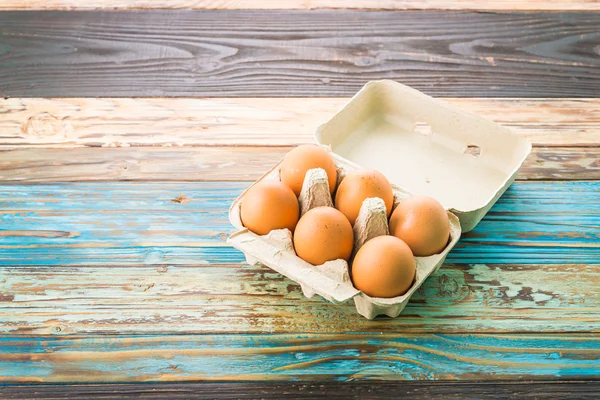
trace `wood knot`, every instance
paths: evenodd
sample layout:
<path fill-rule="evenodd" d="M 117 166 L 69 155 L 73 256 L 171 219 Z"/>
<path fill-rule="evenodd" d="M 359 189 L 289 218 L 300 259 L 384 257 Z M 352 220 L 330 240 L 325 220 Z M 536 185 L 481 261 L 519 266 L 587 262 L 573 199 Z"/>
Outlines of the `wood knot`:
<path fill-rule="evenodd" d="M 443 297 L 449 297 L 457 293 L 459 289 L 459 285 L 456 280 L 444 274 L 443 274 L 438 277 L 438 286 L 439 284 L 438 294 Z"/>
<path fill-rule="evenodd" d="M 72 129 L 67 117 L 60 119 L 46 112 L 43 112 L 30 117 L 21 127 L 21 132 L 31 140 L 34 140 L 40 142 L 55 142 L 61 139 L 63 141 L 68 139 L 68 136 Z"/>
<path fill-rule="evenodd" d="M 61 335 L 66 335 L 74 333 L 74 330 L 69 327 L 68 325 L 60 324 L 49 328 L 52 334 Z"/>
<path fill-rule="evenodd" d="M 171 202 L 181 204 L 185 204 L 191 201 L 188 197 L 183 194 L 180 195 L 174 199 L 171 200 Z"/>

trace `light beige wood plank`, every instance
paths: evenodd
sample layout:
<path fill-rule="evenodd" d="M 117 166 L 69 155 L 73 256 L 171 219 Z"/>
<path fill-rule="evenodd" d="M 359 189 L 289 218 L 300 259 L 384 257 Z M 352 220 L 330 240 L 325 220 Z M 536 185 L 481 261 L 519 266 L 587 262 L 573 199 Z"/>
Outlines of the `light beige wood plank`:
<path fill-rule="evenodd" d="M 161 146 L 166 147 L 209 145 L 289 146 L 313 141 L 313 135 L 316 128 L 331 117 L 349 99 L 341 98 L 269 98 L 203 99 L 187 98 L 167 99 L 163 98 L 109 99 L 78 98 L 67 99 L 11 98 L 0 101 L 0 148 L 33 147 L 57 148 L 90 146 L 97 147 Z M 597 146 L 600 142 L 600 99 L 462 99 L 452 98 L 445 100 L 463 109 L 477 113 L 507 126 L 539 146 Z"/>
<path fill-rule="evenodd" d="M 180 147 L 78 148 L 30 148 L 6 150 L 0 150 L 0 181 L 9 182 L 62 182 L 132 180 L 139 181 L 254 181 L 281 159 L 293 147 L 203 147 Z M 523 180 L 600 180 L 600 147 L 534 147 L 532 152 L 519 172 L 518 179 Z"/>
<path fill-rule="evenodd" d="M 575 1 L 563 0 L 533 0 L 529 1 L 517 0 L 496 0 L 492 1 L 476 0 L 321 0 L 151 0 L 94 0 L 90 1 L 72 0 L 1 0 L 0 5 L 0 10 L 16 10 L 20 9 L 43 10 L 86 10 L 109 9 L 127 10 L 134 9 L 259 9 L 267 10 L 272 9 L 303 10 L 326 9 L 363 9 L 386 10 L 502 10 L 508 11 L 513 10 L 600 10 L 600 3 L 595 0 L 579 0 Z"/>
<path fill-rule="evenodd" d="M 251 181 L 255 180 L 267 171 L 285 155 L 293 147 L 179 147 L 173 148 L 153 147 L 131 148 L 85 148 L 53 149 L 35 148 L 17 149 L 0 151 L 0 181 L 45 182 L 106 181 L 125 180 L 148 181 Z"/>

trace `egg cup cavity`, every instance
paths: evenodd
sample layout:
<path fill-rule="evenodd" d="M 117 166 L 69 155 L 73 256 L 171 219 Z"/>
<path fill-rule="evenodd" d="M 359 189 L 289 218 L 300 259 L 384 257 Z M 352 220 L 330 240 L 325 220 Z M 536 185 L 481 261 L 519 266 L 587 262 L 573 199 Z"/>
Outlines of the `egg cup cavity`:
<path fill-rule="evenodd" d="M 371 320 L 379 315 L 386 315 L 393 318 L 400 314 L 414 293 L 430 275 L 436 272 L 443 263 L 448 253 L 460 237 L 461 229 L 458 217 L 448 211 L 450 226 L 450 239 L 446 247 L 441 253 L 426 257 L 415 257 L 416 265 L 416 275 L 413 285 L 404 295 L 392 298 L 378 298 L 370 297 L 354 287 L 350 279 L 348 263 L 344 260 L 332 260 L 316 267 L 298 257 L 294 251 L 291 231 L 285 229 L 272 231 L 266 235 L 260 236 L 243 227 L 240 218 L 240 207 L 245 191 L 232 204 L 229 215 L 231 223 L 240 230 L 229 237 L 228 242 L 245 254 L 249 263 L 254 264 L 258 263 L 266 265 L 299 284 L 305 296 L 311 299 L 316 293 L 332 303 L 344 303 L 353 298 L 358 313 Z M 370 238 L 389 233 L 388 220 L 383 199 L 371 198 L 364 201 L 354 227 L 355 247 L 360 247 Z M 309 170 L 305 179 L 299 201 L 303 214 L 310 209 L 322 205 L 333 205 L 326 177 L 322 169 Z M 361 167 L 335 154 L 331 153 L 338 171 L 338 185 L 347 173 Z M 394 206 L 412 194 L 392 184 L 394 195 Z M 279 179 L 280 162 L 258 180 L 255 184 L 265 179 Z"/>
<path fill-rule="evenodd" d="M 302 216 L 311 209 L 322 206 L 334 207 L 330 191 L 327 174 L 325 170 L 321 168 L 315 168 L 307 171 L 299 197 L 300 209 L 300 216 Z"/>

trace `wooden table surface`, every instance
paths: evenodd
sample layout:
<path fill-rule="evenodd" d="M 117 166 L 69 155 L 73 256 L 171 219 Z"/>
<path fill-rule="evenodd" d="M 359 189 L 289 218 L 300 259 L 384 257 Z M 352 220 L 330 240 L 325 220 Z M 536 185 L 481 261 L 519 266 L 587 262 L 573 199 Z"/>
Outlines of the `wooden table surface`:
<path fill-rule="evenodd" d="M 0 241 L 0 398 L 305 398 L 485 398 L 598 398 L 600 391 L 600 2 L 596 0 L 461 0 L 291 0 L 156 0 L 133 1 L 117 0 L 0 0 Z M 369 321 L 357 314 L 352 304 L 334 306 L 320 298 L 305 299 L 298 285 L 265 267 L 245 265 L 243 255 L 224 242 L 233 229 L 226 216 L 230 202 L 295 145 L 312 142 L 315 128 L 335 113 L 365 82 L 377 79 L 394 79 L 508 126 L 535 145 L 513 185 L 473 231 L 465 235 L 448 257 L 445 265 L 420 288 L 399 318 Z"/>

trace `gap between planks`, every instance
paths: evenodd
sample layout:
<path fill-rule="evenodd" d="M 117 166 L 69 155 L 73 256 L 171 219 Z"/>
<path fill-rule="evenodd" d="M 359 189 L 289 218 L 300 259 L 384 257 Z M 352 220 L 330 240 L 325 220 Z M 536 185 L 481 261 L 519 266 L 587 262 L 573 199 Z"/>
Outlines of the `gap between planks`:
<path fill-rule="evenodd" d="M 104 99 L 82 98 L 58 99 L 30 98 L 9 98 L 0 100 L 0 148 L 44 147 L 48 148 L 158 146 L 169 147 L 209 145 L 260 146 L 287 146 L 314 141 L 313 136 L 318 126 L 332 117 L 349 99 L 345 98 L 237 98 L 233 99 L 213 98 L 200 99 L 196 98 L 108 98 Z M 600 99 L 532 99 L 444 98 L 452 105 L 495 121 L 510 128 L 537 146 L 598 146 L 600 142 Z"/>
<path fill-rule="evenodd" d="M 593 0 L 579 0 L 575 1 L 563 0 L 495 0 L 491 1 L 477 0 L 324 0 L 185 0 L 138 0 L 134 2 L 123 0 L 92 0 L 84 2 L 80 0 L 3 0 L 0 4 L 0 10 L 131 10 L 154 9 L 180 9 L 247 10 L 253 9 L 268 10 L 296 10 L 341 9 L 389 10 L 470 10 L 493 11 L 595 11 L 600 10 L 600 2 Z"/>

